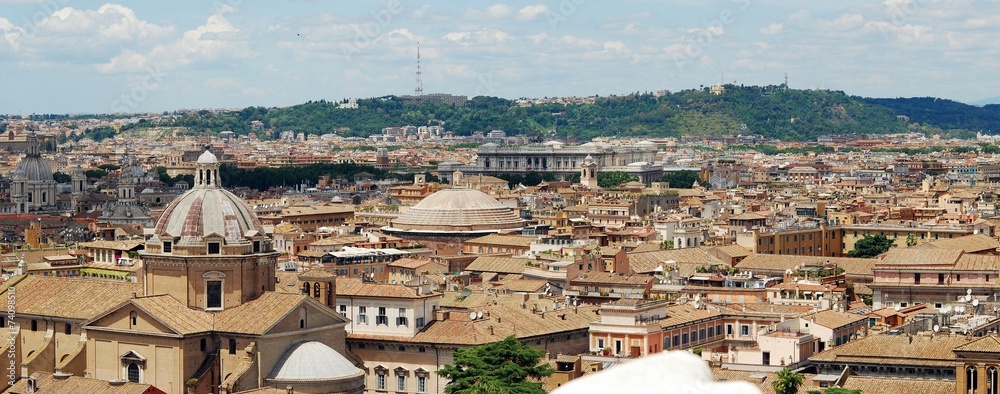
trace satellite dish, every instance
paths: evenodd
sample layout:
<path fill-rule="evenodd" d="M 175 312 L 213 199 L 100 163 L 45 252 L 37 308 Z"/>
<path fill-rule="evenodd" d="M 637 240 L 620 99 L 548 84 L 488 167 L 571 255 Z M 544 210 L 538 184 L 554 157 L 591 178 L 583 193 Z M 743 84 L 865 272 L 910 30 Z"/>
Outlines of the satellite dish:
<path fill-rule="evenodd" d="M 967 302 L 972 300 L 972 296 L 970 295 L 966 295 L 965 297 L 965 301 L 967 301 Z"/>
<path fill-rule="evenodd" d="M 973 307 L 978 307 L 979 303 L 979 300 L 978 299 L 974 299 L 972 302 Z"/>
<path fill-rule="evenodd" d="M 972 289 L 967 289 L 967 295 L 971 295 L 972 293 Z"/>
<path fill-rule="evenodd" d="M 695 298 L 695 302 L 699 302 L 701 299 L 700 295 L 696 295 Z"/>
<path fill-rule="evenodd" d="M 476 312 L 470 312 L 469 317 L 470 320 L 476 320 L 477 314 Z"/>
<path fill-rule="evenodd" d="M 481 311 L 479 312 L 477 312 L 476 320 L 477 319 L 482 319 L 483 317 L 483 312 Z"/>
<path fill-rule="evenodd" d="M 940 326 L 939 325 L 935 325 L 933 326 L 933 330 L 935 333 L 939 332 L 940 328 Z"/>
<path fill-rule="evenodd" d="M 900 305 L 896 304 L 898 305 L 895 305 L 894 309 L 895 311 L 899 311 L 901 309 Z"/>

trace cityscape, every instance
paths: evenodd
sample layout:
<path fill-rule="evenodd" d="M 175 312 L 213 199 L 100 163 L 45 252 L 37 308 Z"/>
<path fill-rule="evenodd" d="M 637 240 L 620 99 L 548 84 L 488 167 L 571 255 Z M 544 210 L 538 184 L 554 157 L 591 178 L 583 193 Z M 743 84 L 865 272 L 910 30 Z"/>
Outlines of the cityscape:
<path fill-rule="evenodd" d="M 405 394 L 673 392 L 698 393 L 1000 393 L 1000 109 L 993 69 L 996 2 L 888 1 L 878 6 L 853 1 L 810 8 L 736 0 L 708 4 L 627 2 L 620 7 L 577 0 L 547 3 L 446 5 L 375 1 L 346 5 L 305 2 L 184 4 L 191 16 L 158 4 L 0 0 L 0 65 L 8 91 L 0 100 L 0 286 L 6 296 L 3 393 L 298 393 Z"/>

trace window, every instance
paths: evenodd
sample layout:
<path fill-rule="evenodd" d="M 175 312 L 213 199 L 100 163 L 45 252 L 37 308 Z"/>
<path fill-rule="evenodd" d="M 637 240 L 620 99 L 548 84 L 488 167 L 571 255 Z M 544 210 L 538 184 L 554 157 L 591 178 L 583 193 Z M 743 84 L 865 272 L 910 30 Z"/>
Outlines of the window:
<path fill-rule="evenodd" d="M 367 319 L 366 310 L 367 308 L 364 306 L 360 306 L 358 307 L 358 311 L 357 322 L 360 324 L 366 324 L 368 323 Z"/>
<path fill-rule="evenodd" d="M 731 324 L 726 324 L 726 334 L 729 335 L 733 335 L 733 325 Z"/>
<path fill-rule="evenodd" d="M 133 362 L 128 365 L 127 370 L 127 378 L 129 382 L 133 382 L 138 383 L 140 382 L 140 370 L 138 364 Z"/>
<path fill-rule="evenodd" d="M 396 320 L 396 325 L 399 326 L 408 326 L 408 318 L 404 316 L 398 316 Z"/>
<path fill-rule="evenodd" d="M 406 391 L 406 376 L 399 375 L 401 376 L 397 376 L 397 391 L 401 392 Z"/>
<path fill-rule="evenodd" d="M 421 317 L 420 317 L 416 319 L 416 327 L 418 328 L 422 328 L 424 325 L 425 318 Z"/>
<path fill-rule="evenodd" d="M 208 254 L 219 254 L 220 252 L 220 243 L 218 242 L 209 242 L 208 245 Z"/>
<path fill-rule="evenodd" d="M 741 325 L 740 328 L 740 335 L 743 336 L 750 336 L 750 326 L 748 325 Z"/>
<path fill-rule="evenodd" d="M 0 327 L 6 327 L 6 317 L 4 316 L 0 316 Z"/>
<path fill-rule="evenodd" d="M 231 356 L 236 354 L 236 349 L 237 343 L 236 339 L 231 338 L 228 342 L 228 352 Z"/>
<path fill-rule="evenodd" d="M 130 312 L 130 328 L 134 330 L 137 325 L 137 313 L 133 311 L 134 312 Z"/>
<path fill-rule="evenodd" d="M 382 391 L 386 390 L 386 378 L 385 374 L 377 374 L 376 377 L 376 390 L 382 390 Z"/>
<path fill-rule="evenodd" d="M 347 305 L 345 304 L 341 304 L 343 305 L 339 305 L 339 312 L 342 314 L 346 314 L 347 312 Z"/>
<path fill-rule="evenodd" d="M 939 302 L 935 302 L 934 304 L 934 308 L 937 309 L 941 309 L 943 307 L 943 303 Z"/>
<path fill-rule="evenodd" d="M 37 331 L 38 327 L 37 320 L 32 320 L 31 323 L 31 331 Z"/>
<path fill-rule="evenodd" d="M 200 349 L 202 352 L 206 351 L 207 347 L 207 341 L 205 338 L 201 338 L 200 341 Z"/>
<path fill-rule="evenodd" d="M 975 393 L 978 388 L 978 372 L 976 366 L 968 366 L 966 369 L 966 392 L 971 393 Z"/>
<path fill-rule="evenodd" d="M 376 317 L 376 325 L 388 325 L 388 316 L 386 316 L 386 308 L 384 307 L 378 307 L 378 314 Z"/>
<path fill-rule="evenodd" d="M 162 245 L 162 249 L 163 253 L 172 253 L 172 242 L 168 241 L 164 241 Z"/>
<path fill-rule="evenodd" d="M 704 329 L 700 329 L 699 332 L 699 340 L 703 340 L 706 339 L 706 330 Z"/>
<path fill-rule="evenodd" d="M 986 380 L 987 394 L 1000 394 L 998 391 L 998 375 L 998 368 L 995 366 L 990 366 L 986 372 Z"/>
<path fill-rule="evenodd" d="M 722 324 L 718 324 L 717 323 L 715 333 L 716 331 L 717 335 L 722 335 L 723 331 Z"/>
<path fill-rule="evenodd" d="M 679 335 L 673 335 L 673 340 L 672 340 L 674 348 L 675 347 L 677 347 L 681 345 Z"/>
<path fill-rule="evenodd" d="M 426 377 L 424 376 L 418 376 L 417 379 L 417 393 L 426 393 Z"/>
<path fill-rule="evenodd" d="M 686 345 L 689 341 L 689 334 L 687 333 L 683 333 L 682 336 L 682 345 Z"/>
<path fill-rule="evenodd" d="M 597 341 L 597 348 L 599 349 L 603 349 L 606 347 L 605 344 L 605 339 L 603 338 L 598 338 Z"/>
<path fill-rule="evenodd" d="M 261 250 L 261 245 L 260 241 L 253 241 L 253 253 L 259 253 Z"/>
<path fill-rule="evenodd" d="M 708 337 L 710 338 L 715 336 L 715 328 L 710 326 L 708 329 Z"/>
<path fill-rule="evenodd" d="M 72 326 L 70 323 L 66 323 L 65 325 L 64 332 L 67 335 L 71 335 L 72 333 Z"/>
<path fill-rule="evenodd" d="M 216 280 L 207 280 L 206 299 L 206 309 L 217 308 L 222 308 L 222 281 Z"/>

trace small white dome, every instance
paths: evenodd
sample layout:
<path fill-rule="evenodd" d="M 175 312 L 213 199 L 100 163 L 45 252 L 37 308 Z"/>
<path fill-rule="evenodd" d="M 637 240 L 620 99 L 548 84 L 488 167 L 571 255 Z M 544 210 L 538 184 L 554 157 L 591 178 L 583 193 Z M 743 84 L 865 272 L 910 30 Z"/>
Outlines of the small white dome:
<path fill-rule="evenodd" d="M 215 164 L 219 162 L 216 156 L 208 150 L 207 150 L 198 157 L 197 163 L 202 164 Z"/>
<path fill-rule="evenodd" d="M 363 372 L 335 350 L 320 342 L 312 340 L 305 340 L 292 345 L 274 367 L 269 378 L 282 381 L 289 380 L 302 381 L 339 379 L 353 376 Z"/>

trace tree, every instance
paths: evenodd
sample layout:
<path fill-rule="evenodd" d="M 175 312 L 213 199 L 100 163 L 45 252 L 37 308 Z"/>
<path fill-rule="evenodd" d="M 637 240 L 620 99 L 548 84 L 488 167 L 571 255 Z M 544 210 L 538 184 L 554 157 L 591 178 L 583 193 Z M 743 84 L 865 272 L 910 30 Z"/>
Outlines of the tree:
<path fill-rule="evenodd" d="M 599 172 L 597 175 L 598 186 L 602 188 L 608 189 L 617 187 L 625 183 L 633 181 L 638 181 L 638 177 L 629 174 L 625 172 L 615 171 L 610 172 Z"/>
<path fill-rule="evenodd" d="M 909 247 L 915 246 L 918 242 L 915 234 L 911 233 L 910 232 L 907 236 L 906 241 L 906 246 Z"/>
<path fill-rule="evenodd" d="M 661 242 L 659 246 L 659 249 L 663 250 L 664 249 L 674 249 L 674 242 L 672 239 L 668 239 Z"/>
<path fill-rule="evenodd" d="M 777 394 L 792 394 L 796 393 L 803 382 L 803 376 L 787 368 L 784 368 L 776 373 L 777 379 L 771 384 Z"/>
<path fill-rule="evenodd" d="M 549 375 L 554 371 L 548 364 L 539 364 L 543 352 L 521 344 L 515 337 L 510 336 L 501 341 L 463 349 L 459 349 L 454 352 L 454 365 L 447 364 L 437 373 L 450 380 L 444 390 L 448 394 L 494 393 L 499 392 L 512 393 L 543 394 L 542 384 L 536 380 Z"/>
<path fill-rule="evenodd" d="M 894 240 L 890 240 L 883 234 L 874 235 L 866 234 L 863 239 L 856 241 L 854 249 L 847 253 L 847 256 L 861 258 L 868 258 L 876 256 L 885 252 L 894 246 Z"/>
<path fill-rule="evenodd" d="M 690 189 L 699 178 L 698 172 L 690 170 L 683 170 L 678 172 L 673 172 L 665 174 L 657 180 L 660 182 L 665 182 L 669 183 L 669 187 L 676 188 Z"/>

